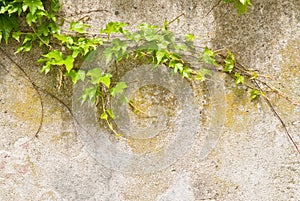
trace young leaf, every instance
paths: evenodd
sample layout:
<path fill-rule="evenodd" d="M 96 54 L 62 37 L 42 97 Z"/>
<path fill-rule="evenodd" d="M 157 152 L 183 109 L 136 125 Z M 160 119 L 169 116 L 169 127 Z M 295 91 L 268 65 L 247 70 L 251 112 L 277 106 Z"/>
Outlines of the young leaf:
<path fill-rule="evenodd" d="M 123 31 L 123 27 L 129 25 L 123 22 L 110 22 L 106 25 L 105 29 L 101 29 L 100 32 L 101 33 L 105 33 L 109 35 L 112 33 L 122 33 Z"/>
<path fill-rule="evenodd" d="M 108 119 L 108 116 L 106 112 L 103 112 L 100 117 L 101 119 L 106 120 Z"/>
<path fill-rule="evenodd" d="M 74 31 L 78 33 L 86 33 L 86 29 L 85 31 L 86 28 L 90 28 L 90 26 L 85 24 L 81 22 L 72 22 L 71 21 L 69 30 Z"/>
<path fill-rule="evenodd" d="M 113 97 L 117 96 L 116 95 L 116 94 L 121 93 L 122 93 L 125 88 L 127 88 L 127 86 L 125 82 L 118 82 L 116 86 L 110 89 L 110 92 Z"/>
<path fill-rule="evenodd" d="M 261 91 L 254 89 L 252 91 L 251 89 L 250 96 L 250 100 L 252 101 L 260 97 L 261 93 L 262 95 Z"/>
<path fill-rule="evenodd" d="M 155 53 L 156 57 L 156 64 L 159 65 L 162 61 L 163 57 L 167 54 L 163 51 L 156 51 L 156 55 Z"/>
<path fill-rule="evenodd" d="M 87 76 L 90 76 L 91 78 L 91 83 L 94 84 L 98 84 L 100 81 L 99 80 L 102 75 L 102 70 L 99 68 L 94 68 L 92 69 L 87 72 Z"/>
<path fill-rule="evenodd" d="M 108 73 L 105 74 L 99 78 L 99 82 L 103 84 L 108 88 L 110 87 L 110 84 L 112 75 Z"/>
<path fill-rule="evenodd" d="M 19 31 L 15 31 L 14 33 L 13 31 L 12 37 L 19 42 L 20 42 L 20 37 L 22 33 Z M 0 40 L 1 42 L 1 38 Z"/>
<path fill-rule="evenodd" d="M 183 78 L 189 78 L 192 76 L 190 74 L 192 70 L 188 67 L 184 67 L 183 71 L 181 73 Z"/>
<path fill-rule="evenodd" d="M 76 82 L 80 80 L 84 81 L 85 77 L 85 71 L 81 70 L 75 71 L 77 70 L 72 70 L 68 73 L 67 71 L 66 75 L 70 77 L 71 77 L 73 84 L 74 84 L 78 83 Z"/>
<path fill-rule="evenodd" d="M 42 2 L 40 1 L 42 0 L 24 0 L 23 3 L 22 8 L 24 13 L 27 9 L 28 7 L 30 12 L 33 16 L 35 14 L 37 10 L 44 10 L 44 7 Z"/>
<path fill-rule="evenodd" d="M 8 39 L 12 30 L 18 31 L 17 30 L 19 29 L 18 22 L 17 18 L 14 16 L 9 16 L 0 14 L 0 43 L 3 35 L 4 41 L 5 39 L 6 44 L 8 43 Z"/>
<path fill-rule="evenodd" d="M 70 72 L 73 67 L 74 59 L 70 54 L 69 56 L 67 56 L 63 63 L 64 63 L 65 66 L 67 70 L 67 72 Z"/>
<path fill-rule="evenodd" d="M 186 34 L 185 39 L 186 41 L 193 42 L 195 40 L 195 36 L 192 34 Z"/>
<path fill-rule="evenodd" d="M 85 101 L 90 100 L 93 105 L 96 101 L 97 93 L 97 87 L 93 86 L 92 87 L 86 88 L 83 93 L 81 97 L 82 103 L 82 105 Z"/>
<path fill-rule="evenodd" d="M 234 67 L 235 63 L 235 59 L 233 54 L 229 51 L 228 51 L 226 59 L 224 60 L 225 64 L 223 71 L 226 72 L 227 72 L 231 73 Z"/>
<path fill-rule="evenodd" d="M 200 68 L 197 72 L 197 76 L 196 74 L 195 79 L 200 81 L 202 81 L 200 82 L 205 81 L 207 75 L 211 76 L 211 70 L 204 68 Z"/>
<path fill-rule="evenodd" d="M 235 76 L 236 80 L 235 78 L 235 82 L 238 86 L 238 84 L 244 84 L 244 76 L 241 75 L 237 72 L 235 72 Z"/>
<path fill-rule="evenodd" d="M 202 61 L 203 61 L 208 64 L 212 64 L 216 66 L 218 66 L 218 62 L 217 64 L 215 57 L 216 54 L 206 46 L 204 49 L 204 50 L 201 56 Z"/>
<path fill-rule="evenodd" d="M 112 110 L 110 109 L 108 109 L 107 112 L 109 116 L 113 119 L 115 119 L 115 115 L 114 115 Z"/>

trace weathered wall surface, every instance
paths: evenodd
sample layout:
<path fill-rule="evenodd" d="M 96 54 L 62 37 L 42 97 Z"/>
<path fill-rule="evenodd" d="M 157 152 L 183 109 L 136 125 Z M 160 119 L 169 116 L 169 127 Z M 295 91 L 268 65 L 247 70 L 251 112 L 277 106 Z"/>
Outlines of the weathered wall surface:
<path fill-rule="evenodd" d="M 14 45 L 6 46 L 1 43 L 0 58 L 0 200 L 73 200 L 146 201 L 240 200 L 300 200 L 300 158 L 292 146 L 279 122 L 264 102 L 251 103 L 242 89 L 236 87 L 224 76 L 218 77 L 225 90 L 213 92 L 211 96 L 219 100 L 217 104 L 209 101 L 202 117 L 204 122 L 195 137 L 188 151 L 174 163 L 166 168 L 156 172 L 145 174 L 126 173 L 108 168 L 93 158 L 86 148 L 75 128 L 72 116 L 63 104 L 41 90 L 38 92 L 19 67 L 23 69 L 38 86 L 52 93 L 71 108 L 72 104 L 72 88 L 67 81 L 58 92 L 57 87 L 57 77 L 60 73 L 54 71 L 48 76 L 41 75 L 35 61 L 40 56 L 40 50 L 36 49 L 33 53 L 14 55 Z M 285 1 L 273 0 L 253 0 L 253 6 L 247 15 L 237 16 L 230 6 L 224 5 L 217 7 L 209 16 L 205 16 L 214 3 L 209 0 L 197 1 L 192 0 L 186 1 L 169 0 L 161 1 L 141 1 L 137 0 L 119 1 L 69 1 L 63 0 L 62 14 L 73 20 L 85 19 L 92 27 L 89 33 L 97 33 L 104 24 L 110 21 L 124 21 L 136 26 L 143 22 L 162 24 L 164 19 L 170 20 L 185 12 L 178 25 L 175 23 L 170 27 L 180 34 L 192 32 L 197 36 L 202 45 L 208 45 L 218 48 L 226 47 L 232 50 L 244 64 L 260 70 L 274 78 L 270 83 L 283 91 L 295 102 L 300 100 L 300 17 L 300 1 L 296 0 Z M 296 142 L 300 145 L 300 107 L 291 104 L 282 98 L 273 96 L 272 100 L 275 107 L 285 121 Z M 43 125 L 37 138 L 33 138 L 38 129 L 42 112 L 41 99 L 44 107 Z"/>

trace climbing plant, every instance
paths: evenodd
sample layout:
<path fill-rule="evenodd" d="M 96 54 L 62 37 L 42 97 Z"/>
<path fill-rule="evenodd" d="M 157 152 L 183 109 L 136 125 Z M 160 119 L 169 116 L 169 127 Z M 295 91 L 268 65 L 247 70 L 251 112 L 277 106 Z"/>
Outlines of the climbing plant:
<path fill-rule="evenodd" d="M 196 47 L 194 44 L 195 36 L 192 34 L 186 34 L 184 40 L 178 40 L 174 32 L 168 28 L 174 20 L 164 22 L 162 26 L 157 26 L 145 23 L 135 27 L 135 31 L 131 31 L 129 25 L 123 22 L 110 22 L 100 30 L 99 35 L 91 37 L 88 33 L 90 26 L 81 22 L 70 22 L 67 34 L 61 32 L 60 28 L 64 23 L 64 18 L 58 14 L 60 7 L 59 0 L 51 0 L 47 1 L 37 0 L 0 0 L 0 42 L 3 40 L 7 45 L 12 37 L 20 44 L 15 53 L 24 52 L 29 52 L 33 46 L 37 44 L 45 49 L 45 52 L 37 62 L 42 65 L 41 72 L 46 74 L 54 68 L 59 68 L 62 73 L 71 79 L 74 85 L 80 81 L 87 81 L 89 85 L 82 94 L 81 98 L 82 102 L 89 101 L 93 104 L 101 104 L 101 110 L 100 119 L 106 122 L 112 132 L 118 136 L 122 135 L 113 126 L 112 122 L 115 116 L 110 108 L 106 105 L 107 97 L 114 98 L 117 94 L 121 94 L 127 86 L 125 82 L 112 83 L 112 74 L 105 72 L 98 67 L 93 68 L 87 71 L 75 68 L 74 65 L 76 61 L 84 58 L 100 46 L 104 47 L 103 54 L 108 65 L 113 60 L 118 62 L 124 59 L 133 58 L 141 58 L 145 62 L 153 64 L 154 68 L 160 65 L 164 65 L 168 67 L 175 73 L 179 73 L 183 79 L 205 81 L 207 77 L 212 75 L 211 71 L 217 71 L 225 73 L 231 76 L 236 85 L 243 85 L 251 89 L 249 94 L 251 102 L 261 97 L 265 99 L 284 127 L 288 136 L 299 153 L 299 149 L 286 128 L 286 126 L 272 106 L 267 94 L 268 89 L 283 96 L 283 94 L 266 83 L 262 77 L 257 71 L 248 68 L 238 62 L 232 52 L 227 49 L 216 51 L 208 47 Z M 250 0 L 223 0 L 224 3 L 232 4 L 237 10 L 239 15 L 248 11 L 248 7 L 252 5 Z M 181 56 L 180 52 L 188 52 L 199 61 L 209 65 L 208 69 L 191 64 Z M 124 100 L 134 108 L 134 104 L 124 97 Z M 221 0 L 214 5 L 210 11 L 222 2 Z"/>

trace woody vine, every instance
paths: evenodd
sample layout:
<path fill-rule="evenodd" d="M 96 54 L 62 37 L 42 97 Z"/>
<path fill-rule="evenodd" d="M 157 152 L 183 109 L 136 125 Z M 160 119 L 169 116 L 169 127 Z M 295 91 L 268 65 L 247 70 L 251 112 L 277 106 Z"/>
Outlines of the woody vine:
<path fill-rule="evenodd" d="M 287 129 L 286 125 L 272 105 L 268 95 L 271 93 L 275 93 L 290 101 L 288 97 L 276 89 L 272 87 L 265 81 L 264 76 L 257 71 L 246 67 L 237 61 L 231 51 L 226 49 L 216 51 L 207 47 L 198 47 L 194 45 L 195 36 L 187 33 L 182 41 L 178 41 L 174 32 L 168 29 L 168 26 L 182 16 L 182 14 L 173 20 L 164 22 L 162 26 L 157 26 L 145 23 L 135 27 L 136 31 L 132 32 L 128 29 L 129 25 L 123 22 L 110 22 L 100 30 L 99 35 L 91 37 L 87 31 L 90 26 L 81 22 L 69 22 L 69 29 L 68 33 L 62 33 L 60 29 L 65 20 L 59 13 L 60 5 L 58 0 L 43 1 L 39 0 L 0 0 L 0 42 L 10 43 L 11 38 L 16 40 L 20 44 L 15 53 L 31 51 L 32 46 L 37 44 L 47 51 L 37 62 L 42 65 L 41 72 L 46 74 L 54 68 L 58 68 L 63 75 L 71 79 L 74 85 L 81 81 L 88 81 L 90 86 L 81 95 L 82 102 L 88 101 L 95 105 L 100 105 L 101 109 L 100 119 L 106 122 L 110 130 L 117 136 L 121 135 L 112 123 L 115 117 L 112 110 L 108 107 L 107 99 L 113 98 L 118 94 L 122 95 L 123 90 L 128 87 L 125 82 L 112 83 L 112 74 L 103 71 L 98 67 L 85 71 L 74 67 L 75 63 L 83 59 L 101 45 L 104 49 L 103 53 L 108 65 L 113 59 L 117 62 L 125 59 L 132 58 L 142 58 L 144 62 L 153 64 L 153 68 L 163 65 L 168 67 L 175 73 L 179 73 L 183 79 L 205 81 L 207 77 L 212 76 L 211 71 L 217 71 L 225 73 L 231 76 L 236 85 L 243 85 L 250 89 L 250 100 L 254 101 L 259 98 L 264 99 L 281 123 L 296 150 L 300 155 L 300 150 Z M 250 0 L 219 0 L 207 14 L 222 2 L 232 4 L 239 14 L 245 13 L 252 4 Z M 209 64 L 209 68 L 194 66 L 180 56 L 179 52 L 189 52 L 202 63 Z M 124 97 L 125 102 L 134 108 L 136 112 L 140 112 L 131 101 Z M 33 86 L 38 90 L 37 86 L 32 82 Z M 21 27 L 21 23 L 27 26 Z"/>

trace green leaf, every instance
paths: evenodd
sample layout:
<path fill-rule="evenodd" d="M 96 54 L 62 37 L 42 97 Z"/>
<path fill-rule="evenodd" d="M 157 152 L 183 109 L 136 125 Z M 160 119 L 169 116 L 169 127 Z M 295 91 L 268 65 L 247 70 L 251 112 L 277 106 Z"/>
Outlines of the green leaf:
<path fill-rule="evenodd" d="M 201 56 L 202 61 L 208 64 L 214 64 L 212 65 L 218 66 L 218 62 L 217 64 L 215 57 L 216 53 L 215 53 L 206 46 L 204 49 L 204 50 Z"/>
<path fill-rule="evenodd" d="M 254 89 L 252 91 L 251 89 L 250 96 L 250 100 L 252 101 L 258 98 L 259 98 L 262 93 L 261 91 Z"/>
<path fill-rule="evenodd" d="M 111 47 L 108 47 L 104 49 L 103 54 L 105 58 L 106 62 L 107 65 L 110 61 L 111 63 L 111 61 L 113 57 L 114 52 Z"/>
<path fill-rule="evenodd" d="M 206 76 L 208 75 L 211 76 L 211 70 L 204 68 L 200 68 L 197 72 L 197 76 L 196 74 L 195 79 L 201 81 L 201 82 L 206 80 Z"/>
<path fill-rule="evenodd" d="M 15 53 L 23 52 L 27 52 L 31 50 L 32 46 L 32 41 L 28 41 L 30 42 L 26 42 L 25 44 L 22 44 L 22 46 L 18 47 Z"/>
<path fill-rule="evenodd" d="M 0 43 L 2 38 L 3 37 L 7 45 L 9 37 L 12 30 L 18 31 L 19 27 L 17 18 L 13 14 L 12 16 L 2 15 L 0 13 Z"/>
<path fill-rule="evenodd" d="M 89 70 L 87 74 L 87 76 L 90 76 L 91 78 L 91 83 L 93 84 L 97 84 L 101 83 L 105 85 L 105 86 L 109 88 L 110 86 L 110 80 L 112 76 L 111 74 L 107 73 L 108 74 L 103 74 L 101 69 L 99 68 L 96 68 Z"/>
<path fill-rule="evenodd" d="M 28 13 L 26 16 L 26 21 L 30 27 L 31 25 L 32 27 L 32 23 L 36 23 L 37 17 L 37 16 L 31 13 Z"/>
<path fill-rule="evenodd" d="M 111 79 L 112 75 L 107 73 L 108 74 L 103 74 L 105 75 L 99 78 L 99 82 L 104 84 L 105 86 L 109 88 L 110 86 Z"/>
<path fill-rule="evenodd" d="M 85 79 L 85 71 L 81 70 L 75 71 L 77 70 L 72 70 L 68 73 L 67 71 L 66 75 L 70 77 L 71 77 L 72 82 L 75 84 L 80 80 L 84 81 Z"/>
<path fill-rule="evenodd" d="M 19 31 L 15 31 L 14 33 L 13 31 L 12 37 L 19 42 L 20 42 L 20 37 L 22 33 Z M 1 38 L 0 40 L 1 42 Z"/>
<path fill-rule="evenodd" d="M 101 119 L 106 120 L 108 119 L 108 116 L 106 112 L 103 112 L 100 117 Z"/>
<path fill-rule="evenodd" d="M 241 75 L 237 72 L 235 72 L 235 76 L 236 80 L 235 78 L 235 82 L 238 86 L 238 84 L 244 84 L 244 76 Z"/>
<path fill-rule="evenodd" d="M 92 27 L 81 22 L 72 22 L 71 21 L 69 30 L 74 31 L 78 33 L 86 33 L 85 29 L 88 28 Z"/>
<path fill-rule="evenodd" d="M 110 22 L 106 25 L 105 29 L 101 29 L 100 32 L 101 33 L 105 33 L 109 35 L 112 33 L 122 33 L 123 31 L 123 27 L 129 25 L 123 22 Z"/>
<path fill-rule="evenodd" d="M 195 36 L 192 34 L 186 34 L 185 39 L 186 41 L 193 42 L 195 40 Z"/>
<path fill-rule="evenodd" d="M 44 8 L 43 4 L 41 0 L 24 0 L 23 3 L 22 8 L 24 13 L 29 7 L 29 9 L 31 14 L 33 15 L 35 14 L 37 10 L 44 10 Z"/>
<path fill-rule="evenodd" d="M 42 74 L 44 72 L 46 74 L 50 71 L 51 67 L 51 65 L 50 64 L 46 64 L 42 67 L 41 72 Z"/>
<path fill-rule="evenodd" d="M 51 51 L 45 55 L 42 56 L 49 59 L 52 59 L 57 62 L 60 61 L 64 60 L 63 59 L 63 57 L 62 52 L 61 52 L 58 50 L 53 50 Z"/>
<path fill-rule="evenodd" d="M 92 105 L 93 104 L 96 102 L 97 92 L 97 87 L 93 86 L 90 87 L 85 89 L 81 97 L 82 103 L 83 103 L 88 100 L 91 101 Z"/>
<path fill-rule="evenodd" d="M 116 95 L 116 94 L 121 93 L 122 93 L 125 88 L 127 88 L 127 86 L 125 82 L 118 82 L 116 86 L 110 89 L 110 92 L 113 97 L 117 96 Z"/>
<path fill-rule="evenodd" d="M 107 112 L 109 116 L 113 119 L 115 119 L 115 115 L 114 115 L 112 110 L 110 109 L 108 109 Z"/>
<path fill-rule="evenodd" d="M 259 75 L 255 72 L 254 71 L 251 75 L 250 79 L 253 80 L 257 79 Z"/>
<path fill-rule="evenodd" d="M 224 60 L 225 64 L 223 71 L 226 72 L 227 72 L 231 73 L 234 68 L 235 64 L 235 59 L 233 54 L 229 51 L 228 51 L 226 59 Z"/>
<path fill-rule="evenodd" d="M 156 55 L 155 53 L 156 59 L 156 63 L 157 65 L 161 63 L 163 63 L 162 60 L 163 58 L 166 54 L 166 52 L 162 51 L 156 51 Z"/>
<path fill-rule="evenodd" d="M 99 84 L 100 81 L 99 80 L 102 75 L 102 70 L 99 68 L 94 68 L 92 69 L 87 72 L 87 76 L 90 76 L 91 78 L 91 83 L 94 84 Z"/>
<path fill-rule="evenodd" d="M 63 44 L 72 45 L 74 43 L 74 39 L 70 36 L 69 36 L 62 34 L 54 34 L 54 37 L 61 41 Z"/>
<path fill-rule="evenodd" d="M 223 0 L 228 3 L 233 3 L 234 7 L 237 8 L 238 14 L 246 13 L 248 11 L 248 7 L 251 6 L 252 6 L 251 0 Z"/>
<path fill-rule="evenodd" d="M 173 69 L 174 73 L 177 73 L 179 71 L 181 74 L 183 70 L 183 64 L 181 63 L 176 63 L 174 66 L 174 71 Z"/>
<path fill-rule="evenodd" d="M 193 70 L 188 67 L 184 67 L 183 71 L 181 73 L 183 78 L 190 78 L 191 76 L 190 74 L 191 72 Z"/>
<path fill-rule="evenodd" d="M 188 51 L 187 46 L 183 43 L 176 43 L 175 45 L 174 43 L 174 48 L 177 50 Z"/>
<path fill-rule="evenodd" d="M 65 66 L 67 70 L 67 72 L 70 72 L 73 67 L 74 59 L 70 54 L 69 56 L 67 56 L 63 63 L 64 63 Z"/>

